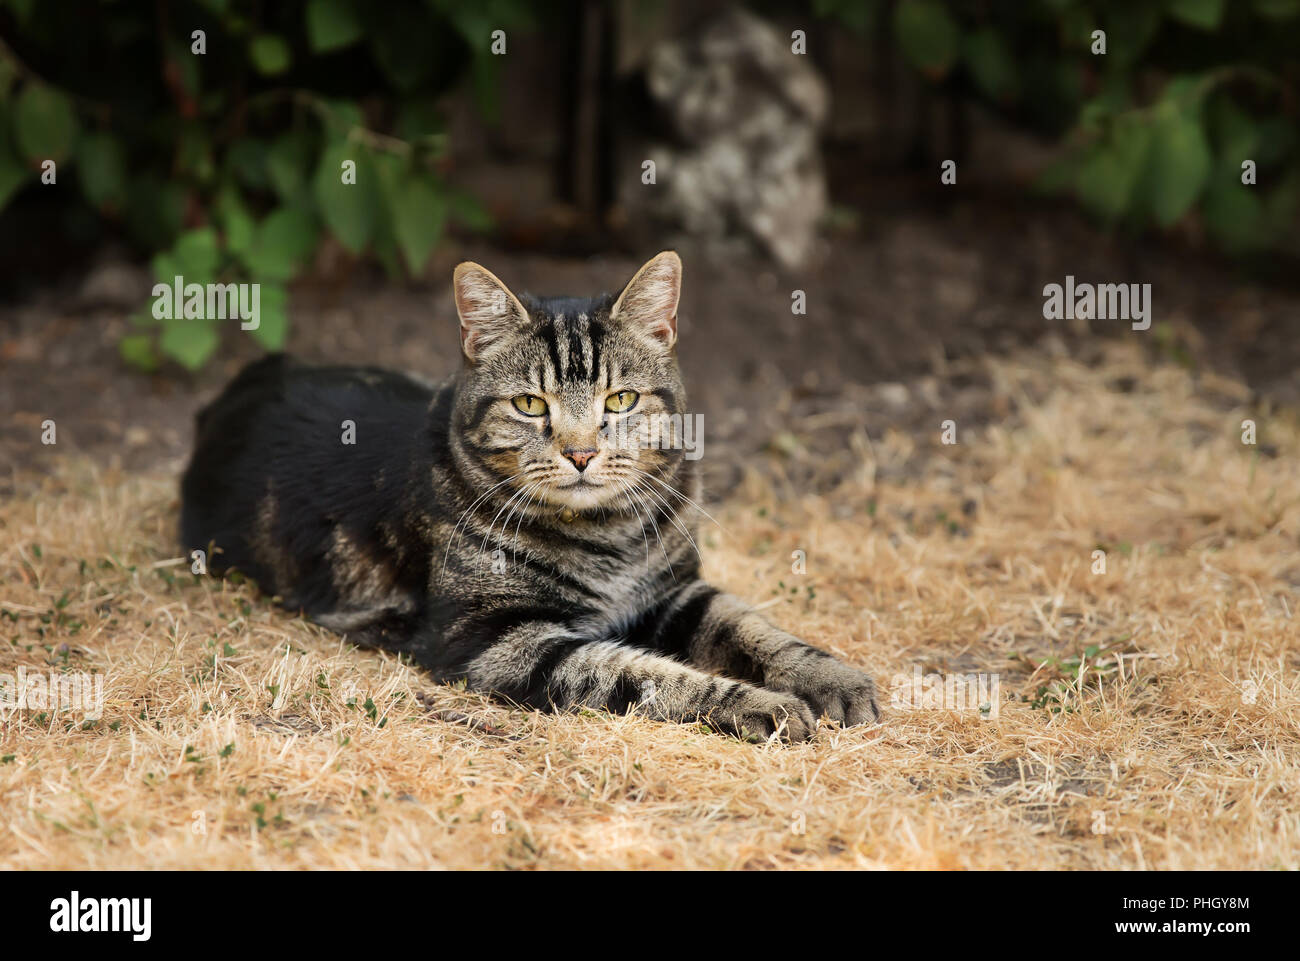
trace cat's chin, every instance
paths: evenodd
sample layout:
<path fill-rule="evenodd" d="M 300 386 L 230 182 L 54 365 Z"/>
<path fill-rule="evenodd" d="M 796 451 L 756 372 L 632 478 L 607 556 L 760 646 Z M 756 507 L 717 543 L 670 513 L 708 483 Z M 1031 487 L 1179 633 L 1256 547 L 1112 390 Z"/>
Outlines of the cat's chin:
<path fill-rule="evenodd" d="M 611 506 L 620 499 L 618 486 L 610 482 L 600 482 L 582 481 L 567 485 L 551 487 L 545 494 L 545 502 L 560 509 L 578 512 L 594 510 Z"/>

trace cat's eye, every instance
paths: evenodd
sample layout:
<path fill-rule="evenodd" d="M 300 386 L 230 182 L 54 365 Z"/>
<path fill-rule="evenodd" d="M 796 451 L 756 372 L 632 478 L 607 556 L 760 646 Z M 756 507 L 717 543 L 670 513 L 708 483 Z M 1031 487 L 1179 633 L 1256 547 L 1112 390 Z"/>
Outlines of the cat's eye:
<path fill-rule="evenodd" d="M 543 399 L 534 395 L 522 394 L 512 398 L 512 402 L 516 409 L 528 416 L 536 417 L 544 415 L 547 411 L 547 404 Z"/>
<path fill-rule="evenodd" d="M 609 396 L 605 403 L 605 409 L 610 412 L 621 413 L 630 410 L 637 402 L 640 396 L 637 392 L 629 390 L 623 390 Z"/>

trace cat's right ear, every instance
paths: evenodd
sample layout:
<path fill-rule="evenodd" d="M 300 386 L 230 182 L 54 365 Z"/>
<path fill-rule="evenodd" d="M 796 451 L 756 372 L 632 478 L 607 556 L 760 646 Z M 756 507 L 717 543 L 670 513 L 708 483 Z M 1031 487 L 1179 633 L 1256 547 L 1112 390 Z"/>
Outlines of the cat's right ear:
<path fill-rule="evenodd" d="M 456 267 L 453 278 L 454 294 L 460 325 L 461 342 L 464 355 L 471 362 L 475 362 L 492 343 L 526 325 L 529 318 L 526 310 L 512 292 L 492 273 L 476 263 L 464 262 Z"/>
<path fill-rule="evenodd" d="M 677 252 L 664 250 L 641 267 L 619 296 L 611 310 L 611 320 L 628 323 L 651 335 L 671 349 L 677 337 L 677 313 L 681 287 L 682 264 Z"/>

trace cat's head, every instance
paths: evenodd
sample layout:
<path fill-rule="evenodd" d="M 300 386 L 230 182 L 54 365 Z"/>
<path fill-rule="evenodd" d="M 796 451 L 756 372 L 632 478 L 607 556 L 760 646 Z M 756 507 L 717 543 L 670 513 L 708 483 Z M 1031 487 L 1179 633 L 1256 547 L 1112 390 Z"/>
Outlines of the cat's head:
<path fill-rule="evenodd" d="M 618 296 L 607 295 L 589 299 L 516 297 L 494 274 L 475 263 L 460 263 L 453 277 L 465 365 L 458 384 L 454 422 L 464 467 L 481 484 L 501 482 L 500 492 L 512 489 L 520 498 L 568 511 L 634 510 L 633 504 L 654 505 L 663 492 L 650 476 L 661 479 L 681 462 L 683 451 L 664 441 L 669 415 L 681 415 L 684 398 L 675 350 L 682 261 L 670 250 L 647 261 Z"/>

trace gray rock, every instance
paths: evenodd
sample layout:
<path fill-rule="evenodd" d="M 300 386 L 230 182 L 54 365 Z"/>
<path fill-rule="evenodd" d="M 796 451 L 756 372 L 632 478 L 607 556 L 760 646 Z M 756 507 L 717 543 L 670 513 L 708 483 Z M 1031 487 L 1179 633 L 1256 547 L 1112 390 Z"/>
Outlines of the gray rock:
<path fill-rule="evenodd" d="M 143 306 L 149 297 L 152 287 L 151 275 L 147 269 L 113 257 L 104 257 L 87 274 L 78 291 L 78 302 L 81 307 L 106 307 L 127 310 Z"/>
<path fill-rule="evenodd" d="M 817 224 L 826 209 L 826 186 L 818 139 L 830 106 L 826 85 L 805 56 L 792 53 L 790 39 L 751 13 L 731 8 L 680 39 L 658 45 L 650 52 L 646 76 L 649 92 L 669 122 L 679 143 L 652 145 L 658 191 L 652 213 L 691 234 L 720 240 L 739 232 L 757 242 L 783 265 L 796 267 L 806 259 L 813 246 Z"/>

